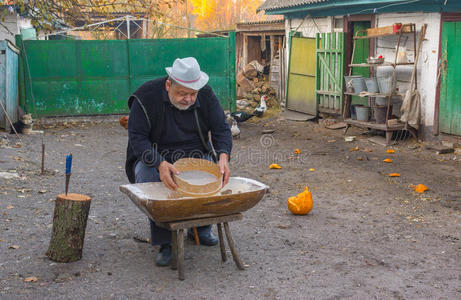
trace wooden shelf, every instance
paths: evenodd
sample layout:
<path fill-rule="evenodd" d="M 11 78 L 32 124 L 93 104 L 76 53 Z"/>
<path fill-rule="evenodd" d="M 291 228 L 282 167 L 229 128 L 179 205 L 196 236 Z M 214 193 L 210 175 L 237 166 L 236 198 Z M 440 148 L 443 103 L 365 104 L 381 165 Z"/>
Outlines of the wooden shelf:
<path fill-rule="evenodd" d="M 373 93 L 369 93 L 369 94 L 364 96 L 360 96 L 360 94 L 345 92 L 343 93 L 346 95 L 356 96 L 363 97 L 388 97 L 389 95 Z"/>
<path fill-rule="evenodd" d="M 385 131 L 387 132 L 391 131 L 395 131 L 404 129 L 405 125 L 404 123 L 400 123 L 390 126 L 389 126 L 385 124 L 379 124 L 374 122 L 364 121 L 355 120 L 349 119 L 345 119 L 344 122 L 349 125 L 352 125 L 357 127 L 368 128 Z"/>
<path fill-rule="evenodd" d="M 414 65 L 414 63 L 398 63 L 396 64 L 388 62 L 383 62 L 385 63 L 377 64 L 369 64 L 365 63 L 357 64 L 349 64 L 349 67 L 372 67 L 389 66 L 393 67 L 397 66 Z"/>
<path fill-rule="evenodd" d="M 388 33 L 375 35 L 367 36 L 356 36 L 353 38 L 357 40 L 360 39 L 367 39 L 383 37 L 392 36 L 397 36 L 401 33 L 399 32 L 395 32 L 397 33 Z M 415 32 L 411 31 L 409 32 L 402 32 L 402 34 L 412 34 Z"/>

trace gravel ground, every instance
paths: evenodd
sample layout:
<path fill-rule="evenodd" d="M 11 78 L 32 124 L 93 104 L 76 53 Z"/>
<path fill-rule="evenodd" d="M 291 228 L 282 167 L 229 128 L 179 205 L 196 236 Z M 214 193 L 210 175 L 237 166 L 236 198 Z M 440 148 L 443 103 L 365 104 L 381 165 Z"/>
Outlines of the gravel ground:
<path fill-rule="evenodd" d="M 239 272 L 232 260 L 221 262 L 219 247 L 195 246 L 190 240 L 185 243 L 185 281 L 178 281 L 176 271 L 155 266 L 154 261 L 158 248 L 133 240 L 133 236 L 148 237 L 148 220 L 119 189 L 119 185 L 127 183 L 123 168 L 128 133 L 115 120 L 109 121 L 45 126 L 46 158 L 46 174 L 40 175 L 41 135 L 22 136 L 20 141 L 12 135 L 0 134 L 0 171 L 16 171 L 21 178 L 0 180 L 0 299 L 15 299 L 71 298 L 80 299 L 269 299 L 375 299 L 461 299 L 461 157 L 452 154 L 438 155 L 411 141 L 401 142 L 393 147 L 395 154 L 387 154 L 384 147 L 369 143 L 360 129 L 352 129 L 349 133 L 357 136 L 357 141 L 350 143 L 344 141 L 342 131 L 327 130 L 312 122 L 301 123 L 275 119 L 241 125 L 241 137 L 235 141 L 232 162 L 232 175 L 253 178 L 270 186 L 270 191 L 255 207 L 244 213 L 244 220 L 230 224 L 234 239 L 247 269 Z M 66 264 L 56 263 L 45 257 L 51 232 L 55 196 L 64 190 L 64 156 L 71 152 L 74 157 L 70 191 L 92 196 L 92 203 L 86 233 L 83 257 L 80 261 Z M 314 209 L 306 216 L 294 216 L 286 208 L 286 199 L 302 191 L 307 185 L 314 196 Z M 416 194 L 409 185 L 422 183 L 430 188 L 425 194 Z M 267 167 L 274 162 L 280 164 L 283 169 L 273 171 Z M 271 128 L 277 129 L 272 135 L 261 135 L 261 130 Z M 399 172 L 401 177 L 389 178 L 388 173 Z M 37 277 L 35 282 L 24 282 L 31 276 Z M 392 158 L 394 163 L 383 163 L 384 158 Z M 293 153 L 296 147 L 303 151 L 298 156 Z"/>

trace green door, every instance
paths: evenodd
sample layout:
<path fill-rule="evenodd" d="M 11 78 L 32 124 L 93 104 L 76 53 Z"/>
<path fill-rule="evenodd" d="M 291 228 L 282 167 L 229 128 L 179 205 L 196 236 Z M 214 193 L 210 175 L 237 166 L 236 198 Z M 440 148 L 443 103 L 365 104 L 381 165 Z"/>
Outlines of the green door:
<path fill-rule="evenodd" d="M 444 22 L 442 32 L 442 65 L 440 99 L 440 110 L 439 121 L 440 131 L 449 134 L 461 135 L 461 90 L 459 82 L 459 78 L 461 78 L 461 68 L 459 67 L 461 64 L 461 22 Z"/>
<path fill-rule="evenodd" d="M 317 102 L 315 97 L 316 59 L 316 38 L 291 37 L 291 44 L 289 64 L 289 70 L 287 90 L 287 108 L 290 110 L 296 111 L 313 115 L 317 115 Z"/>
<path fill-rule="evenodd" d="M 366 60 L 369 56 L 369 39 L 361 39 L 356 41 L 356 45 L 355 49 L 354 60 L 350 63 L 355 64 L 366 63 Z M 365 30 L 371 27 L 369 21 L 362 21 L 358 22 L 353 22 L 353 35 L 355 38 L 357 31 Z M 352 75 L 361 75 L 366 78 L 370 76 L 369 68 L 359 67 L 353 67 L 352 70 Z M 368 105 L 368 98 L 364 97 L 352 96 L 352 104 L 359 104 Z M 359 33 L 359 35 L 367 35 L 364 31 L 363 33 Z"/>

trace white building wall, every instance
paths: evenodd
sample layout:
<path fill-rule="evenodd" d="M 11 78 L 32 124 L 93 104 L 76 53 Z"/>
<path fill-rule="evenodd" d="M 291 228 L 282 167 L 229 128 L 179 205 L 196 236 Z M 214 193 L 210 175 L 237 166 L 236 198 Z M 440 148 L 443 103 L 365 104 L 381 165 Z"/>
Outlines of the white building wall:
<path fill-rule="evenodd" d="M 376 27 L 390 26 L 395 23 L 415 23 L 417 31 L 416 37 L 418 41 L 421 25 L 428 24 L 425 41 L 423 42 L 418 64 L 417 69 L 418 89 L 421 95 L 421 112 L 422 124 L 429 129 L 434 125 L 435 102 L 436 94 L 440 24 L 441 13 L 393 13 L 391 14 L 383 14 L 377 15 L 376 22 Z M 305 37 L 315 37 L 316 33 L 321 32 L 328 32 L 339 31 L 334 28 L 334 21 L 333 17 L 316 18 L 314 19 L 308 17 L 304 19 L 286 19 L 286 37 L 288 41 L 290 31 L 298 31 Z M 395 57 L 395 47 L 397 43 L 397 37 L 385 37 L 377 39 L 376 54 L 381 54 L 385 57 L 386 61 L 393 61 Z M 412 66 L 399 66 L 397 70 L 397 84 L 400 94 L 404 94 L 409 86 L 412 70 Z M 401 41 L 402 45 L 406 46 L 406 50 L 409 61 L 414 61 L 414 57 L 413 53 L 415 48 L 412 34 L 407 34 Z M 391 73 L 392 67 L 379 67 L 377 73 L 378 76 Z M 430 134 L 430 130 L 426 130 L 425 135 Z M 289 58 L 287 53 L 287 67 Z"/>
<path fill-rule="evenodd" d="M 14 34 L 19 34 L 18 19 L 19 18 L 15 13 L 14 15 L 6 14 L 4 21 L 1 21 L 2 25 L 4 25 L 5 26 L 0 26 L 0 40 L 4 40 L 7 39 L 13 42 L 13 45 L 15 40 Z"/>

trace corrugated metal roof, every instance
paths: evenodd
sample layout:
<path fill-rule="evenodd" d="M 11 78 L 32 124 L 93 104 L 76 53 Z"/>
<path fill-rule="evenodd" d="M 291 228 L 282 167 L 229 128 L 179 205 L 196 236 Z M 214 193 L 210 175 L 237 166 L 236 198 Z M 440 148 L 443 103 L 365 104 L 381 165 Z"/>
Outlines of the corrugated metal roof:
<path fill-rule="evenodd" d="M 284 23 L 284 19 L 279 19 L 275 20 L 269 20 L 263 21 L 245 22 L 240 22 L 236 24 L 238 25 L 254 25 L 265 24 L 269 24 Z"/>
<path fill-rule="evenodd" d="M 289 8 L 317 3 L 326 2 L 330 0 L 276 0 L 266 0 L 256 11 L 267 10 L 280 9 L 285 8 Z"/>

